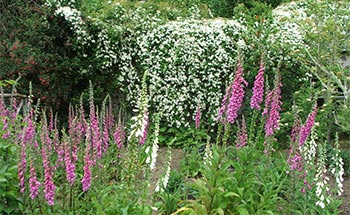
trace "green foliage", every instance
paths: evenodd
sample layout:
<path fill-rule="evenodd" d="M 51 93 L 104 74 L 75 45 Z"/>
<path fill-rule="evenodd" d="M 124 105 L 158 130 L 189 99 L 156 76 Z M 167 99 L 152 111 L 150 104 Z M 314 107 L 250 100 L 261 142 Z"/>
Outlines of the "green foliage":
<path fill-rule="evenodd" d="M 157 193 L 155 197 L 156 197 L 156 200 L 155 205 L 158 209 L 158 213 L 163 213 L 167 215 L 169 215 L 175 212 L 181 204 L 181 201 L 186 198 L 185 193 L 185 187 L 184 174 L 176 171 L 177 170 L 172 170 L 170 176 L 168 184 L 164 192 Z"/>
<path fill-rule="evenodd" d="M 194 200 L 187 200 L 185 205 L 177 211 L 177 214 L 250 214 L 258 213 L 259 214 L 272 214 L 279 213 L 277 206 L 281 199 L 279 195 L 285 187 L 286 173 L 285 175 L 286 164 L 279 163 L 277 158 L 272 164 L 270 160 L 265 160 L 262 154 L 250 147 L 239 150 L 230 147 L 225 149 L 220 147 L 214 146 L 212 150 L 212 157 L 202 160 L 200 167 L 202 177 L 194 180 L 189 184 L 198 192 L 194 192 Z"/>
<path fill-rule="evenodd" d="M 19 197 L 19 188 L 17 180 L 17 160 L 18 148 L 15 144 L 8 140 L 1 138 L 0 141 L 0 201 L 0 214 L 21 214 L 19 210 L 19 204 L 21 203 L 21 199 Z M 0 128 L 2 131 L 3 124 L 2 126 L 2 122 Z M 1 136 L 4 134 L 1 132 Z"/>
<path fill-rule="evenodd" d="M 306 78 L 310 81 L 314 82 L 314 86 L 318 91 L 318 95 L 324 104 L 328 106 L 324 108 L 324 114 L 328 120 L 324 133 L 328 136 L 328 140 L 333 136 L 336 130 L 340 128 L 344 132 L 348 132 L 347 123 L 343 120 L 349 113 L 349 70 L 348 62 L 349 56 L 349 32 L 350 27 L 347 20 L 350 15 L 348 2 L 344 1 L 334 1 L 330 0 L 321 2 L 310 0 L 282 6 L 279 8 L 292 15 L 286 18 L 286 23 L 291 23 L 298 24 L 300 29 L 305 35 L 305 42 L 308 46 L 303 50 L 305 57 L 300 60 L 307 68 Z"/>
<path fill-rule="evenodd" d="M 68 100 L 80 89 L 81 83 L 77 82 L 82 79 L 75 73 L 79 65 L 79 61 L 76 57 L 76 53 L 71 43 L 72 35 L 69 29 L 61 19 L 55 19 L 51 11 L 42 6 L 43 1 L 1 1 L 0 6 L 1 14 L 0 21 L 2 30 L 0 36 L 2 42 L 0 45 L 0 64 L 2 69 L 0 73 L 1 79 L 14 79 L 22 75 L 21 81 L 17 87 L 19 92 L 27 95 L 29 82 L 32 82 L 34 89 L 34 99 L 40 99 L 43 104 L 51 106 L 58 110 L 63 105 L 66 109 Z"/>
<path fill-rule="evenodd" d="M 19 150 L 18 145 L 13 141 L 12 136 L 15 131 L 15 123 L 18 123 L 18 121 L 11 122 L 10 119 L 6 116 L 5 109 L 2 109 L 0 119 L 0 214 L 21 214 L 19 208 L 20 204 L 22 203 L 22 199 L 20 197 L 18 182 L 17 166 Z M 11 85 L 15 84 L 15 81 L 6 81 L 0 81 L 1 87 L 9 84 Z M 2 101 L 0 106 L 4 105 Z"/>

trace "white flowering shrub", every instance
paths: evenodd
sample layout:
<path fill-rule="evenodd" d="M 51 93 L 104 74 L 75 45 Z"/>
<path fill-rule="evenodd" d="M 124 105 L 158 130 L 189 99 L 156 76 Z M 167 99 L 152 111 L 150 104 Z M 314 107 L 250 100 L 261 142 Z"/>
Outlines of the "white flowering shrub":
<path fill-rule="evenodd" d="M 162 118 L 169 122 L 172 126 L 178 126 L 183 125 L 188 126 L 194 117 L 197 104 L 201 104 L 205 110 L 206 118 L 210 118 L 214 119 L 218 109 L 223 90 L 234 73 L 235 65 L 235 59 L 237 55 L 238 49 L 245 49 L 245 43 L 240 39 L 240 35 L 246 28 L 233 20 L 214 19 L 201 21 L 197 20 L 188 20 L 180 22 L 171 22 L 161 25 L 148 33 L 137 38 L 139 64 L 143 70 L 147 70 L 149 75 L 150 104 L 154 111 L 160 113 Z M 129 79 L 128 92 L 128 100 L 131 102 L 135 101 L 136 93 L 133 86 L 138 85 L 139 79 Z M 139 77 L 136 69 L 134 74 L 127 73 L 128 77 Z"/>
<path fill-rule="evenodd" d="M 95 12 L 89 3 L 81 3 L 82 13 L 74 1 L 54 0 L 47 0 L 47 6 L 54 8 L 55 15 L 64 18 L 75 35 L 75 47 L 80 55 L 81 70 L 80 74 L 95 77 L 95 74 L 108 77 L 109 83 L 113 83 L 113 87 L 125 94 L 128 106 L 135 106 L 140 88 L 140 82 L 143 72 L 147 69 L 149 76 L 149 100 L 152 111 L 159 112 L 162 119 L 168 122 L 172 126 L 188 126 L 194 119 L 196 107 L 200 103 L 204 119 L 214 120 L 216 116 L 224 90 L 233 77 L 238 51 L 246 55 L 245 75 L 248 81 L 252 81 L 256 70 L 254 66 L 263 52 L 268 72 L 272 73 L 279 60 L 283 59 L 283 65 L 289 65 L 282 70 L 282 80 L 287 88 L 292 92 L 291 86 L 299 86 L 298 81 L 308 81 L 308 79 L 297 79 L 305 73 L 301 72 L 300 61 L 306 57 L 302 51 L 305 46 L 304 42 L 306 33 L 309 29 L 304 24 L 313 17 L 308 11 L 312 1 L 293 2 L 279 6 L 265 17 L 249 20 L 247 14 L 243 15 L 238 19 L 201 19 L 201 10 L 195 5 L 188 9 L 189 15 L 171 17 L 174 21 L 170 21 L 156 8 L 139 6 L 132 8 L 115 1 L 106 1 L 100 2 Z M 86 10 L 87 5 L 91 8 Z M 287 80 L 287 85 L 283 79 Z"/>

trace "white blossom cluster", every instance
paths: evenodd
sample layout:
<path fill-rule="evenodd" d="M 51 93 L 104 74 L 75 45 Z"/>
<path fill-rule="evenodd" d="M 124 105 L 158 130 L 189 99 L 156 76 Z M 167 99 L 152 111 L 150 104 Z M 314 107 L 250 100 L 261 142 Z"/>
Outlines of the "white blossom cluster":
<path fill-rule="evenodd" d="M 56 8 L 65 6 L 74 7 L 76 3 L 76 1 L 74 0 L 46 0 L 44 5 L 50 7 L 48 8 L 52 8 L 56 7 Z"/>
<path fill-rule="evenodd" d="M 77 35 L 76 38 L 81 44 L 83 46 L 87 45 L 91 42 L 91 37 L 86 29 L 85 23 L 83 21 L 81 17 L 81 12 L 76 9 L 69 6 L 59 6 L 54 13 L 57 16 L 63 16 L 67 22 L 68 21 L 70 23 L 70 27 L 73 32 Z"/>
<path fill-rule="evenodd" d="M 209 141 L 208 141 L 205 148 L 205 152 L 203 160 L 204 165 L 209 166 L 212 164 L 213 155 L 212 154 L 211 146 Z"/>
<path fill-rule="evenodd" d="M 155 188 L 155 192 L 163 192 L 165 188 L 166 188 L 170 177 L 171 165 L 171 152 L 169 148 L 168 150 L 168 160 L 166 170 L 164 175 L 159 179 Z"/>
<path fill-rule="evenodd" d="M 153 170 L 155 167 L 157 157 L 157 153 L 159 148 L 158 144 L 159 142 L 159 137 L 158 139 L 159 133 L 159 118 L 158 118 L 155 124 L 154 139 L 152 146 L 148 146 L 145 151 L 146 155 L 147 153 L 148 155 L 145 162 L 150 165 L 150 170 Z"/>
<path fill-rule="evenodd" d="M 180 22 L 170 22 L 160 26 L 151 31 L 147 34 L 141 35 L 137 38 L 137 43 L 139 47 L 138 57 L 143 68 L 149 72 L 149 79 L 150 104 L 160 116 L 173 126 L 189 126 L 189 122 L 193 121 L 195 117 L 196 104 L 200 103 L 204 105 L 205 113 L 207 118 L 214 119 L 220 104 L 220 100 L 225 87 L 232 78 L 235 67 L 235 59 L 239 48 L 237 42 L 240 41 L 241 49 L 245 49 L 244 42 L 241 41 L 239 36 L 246 28 L 233 20 L 214 19 L 216 20 L 188 20 Z M 137 95 L 133 89 L 138 84 L 136 79 L 130 79 L 128 92 L 131 92 L 128 96 L 129 101 L 134 101 Z M 131 74 L 129 70 L 128 77 L 137 77 L 137 74 Z"/>
<path fill-rule="evenodd" d="M 98 33 L 97 38 L 97 45 L 96 58 L 99 59 L 100 65 L 102 69 L 108 69 L 110 68 L 114 65 L 118 63 L 119 59 L 118 47 L 115 43 L 111 42 L 113 41 L 110 37 L 108 32 L 104 29 L 103 29 Z"/>
<path fill-rule="evenodd" d="M 340 196 L 343 192 L 343 185 L 344 177 L 343 179 L 344 171 L 344 163 L 342 158 L 340 155 L 341 150 L 339 148 L 339 140 L 338 133 L 336 133 L 336 137 L 335 150 L 332 156 L 332 165 L 331 163 L 330 170 L 331 172 L 335 177 L 337 189 L 337 194 Z"/>
<path fill-rule="evenodd" d="M 95 55 L 95 65 L 90 65 L 87 69 L 92 70 L 97 67 L 103 70 L 116 71 L 115 78 L 122 90 L 127 96 L 127 100 L 131 106 L 136 105 L 140 84 L 140 71 L 149 71 L 150 104 L 154 111 L 160 113 L 160 117 L 168 122 L 172 126 L 188 126 L 195 118 L 195 110 L 198 103 L 203 104 L 203 118 L 214 120 L 226 87 L 231 80 L 234 73 L 236 57 L 239 49 L 244 53 L 258 48 L 246 43 L 242 36 L 247 32 L 246 23 L 242 20 L 225 20 L 221 19 L 199 20 L 200 16 L 199 10 L 195 7 L 191 8 L 192 14 L 189 20 L 174 21 L 165 23 L 160 17 L 160 11 L 151 12 L 144 8 L 127 9 L 118 2 L 110 2 L 108 6 L 112 12 L 111 17 L 112 21 L 100 20 L 99 16 L 93 17 L 86 17 L 98 30 L 96 35 L 90 35 L 87 25 L 80 12 L 75 8 L 75 0 L 46 0 L 46 4 L 50 7 L 56 8 L 55 15 L 64 17 L 71 25 L 71 29 L 75 32 L 77 41 L 81 43 L 82 49 L 87 50 L 92 49 L 96 50 Z M 313 20 L 313 16 L 309 11 L 312 0 L 306 0 L 282 5 L 273 10 L 273 20 L 271 26 L 265 26 L 273 31 L 261 32 L 269 35 L 265 44 L 273 46 L 278 45 L 278 48 L 269 48 L 265 54 L 269 64 L 282 56 L 284 60 L 291 60 L 297 55 L 301 56 L 300 47 L 304 46 L 305 32 L 310 29 L 308 20 Z M 349 17 L 340 15 L 339 22 L 347 23 Z M 343 12 L 350 7 L 340 4 Z M 340 7 L 331 6 L 335 11 Z"/>
<path fill-rule="evenodd" d="M 345 35 L 349 33 L 344 30 L 348 25 L 350 16 L 350 4 L 343 1 L 326 1 L 308 0 L 303 1 L 299 1 L 283 4 L 273 10 L 273 14 L 275 18 L 275 24 L 281 31 L 280 35 L 283 43 L 289 43 L 293 45 L 302 44 L 305 36 L 306 32 L 318 34 L 320 29 L 325 26 L 327 22 L 331 21 L 335 21 L 337 25 L 344 29 L 338 29 L 341 34 Z M 316 15 L 315 13 L 315 6 L 320 10 Z"/>
<path fill-rule="evenodd" d="M 149 121 L 148 104 L 148 99 L 146 82 L 147 72 L 145 72 L 142 81 L 142 87 L 140 91 L 139 92 L 138 102 L 134 110 L 134 112 L 137 114 L 131 118 L 131 121 L 133 121 L 133 123 L 130 127 L 130 133 L 128 137 L 129 142 L 134 137 L 138 140 L 139 140 L 142 146 L 144 144 L 144 141 L 141 140 L 147 136 L 148 125 Z"/>
<path fill-rule="evenodd" d="M 316 206 L 318 206 L 322 208 L 325 208 L 326 204 L 330 204 L 331 200 L 329 193 L 329 189 L 328 184 L 329 179 L 327 175 L 326 161 L 327 161 L 325 145 L 320 145 L 319 152 L 319 156 L 317 162 L 317 166 L 315 178 L 316 184 L 316 195 L 318 199 L 316 203 Z"/>
<path fill-rule="evenodd" d="M 310 137 L 301 148 L 302 156 L 305 160 L 309 166 L 313 166 L 314 158 L 316 157 L 317 139 L 318 139 L 317 134 L 315 131 L 315 127 L 313 127 L 311 131 L 311 133 Z"/>

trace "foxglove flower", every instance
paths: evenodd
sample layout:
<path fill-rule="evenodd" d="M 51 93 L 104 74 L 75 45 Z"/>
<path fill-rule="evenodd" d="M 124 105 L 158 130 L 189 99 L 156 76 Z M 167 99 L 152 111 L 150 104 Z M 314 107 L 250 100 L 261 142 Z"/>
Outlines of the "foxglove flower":
<path fill-rule="evenodd" d="M 299 139 L 300 129 L 301 129 L 300 124 L 300 120 L 298 117 L 296 120 L 295 118 L 294 124 L 292 128 L 291 135 L 291 142 L 293 143 L 297 143 Z"/>
<path fill-rule="evenodd" d="M 120 149 L 122 148 L 122 143 L 124 142 L 122 142 L 124 137 L 124 133 L 121 125 L 118 125 L 116 128 L 114 135 L 114 139 L 116 144 L 119 150 Z"/>
<path fill-rule="evenodd" d="M 90 188 L 91 184 L 91 179 L 92 179 L 91 175 L 91 171 L 90 166 L 91 166 L 90 153 L 89 146 L 87 146 L 87 147 L 84 160 L 85 164 L 83 168 L 84 173 L 83 177 L 81 181 L 82 185 L 82 189 L 85 193 Z"/>
<path fill-rule="evenodd" d="M 21 158 L 18 162 L 18 177 L 20 184 L 19 182 L 20 188 L 20 192 L 23 193 L 24 193 L 25 189 L 25 180 L 26 164 L 27 164 L 26 159 L 26 148 L 25 144 L 21 144 Z"/>
<path fill-rule="evenodd" d="M 267 100 L 270 100 L 270 104 L 267 106 L 268 110 L 263 112 L 267 112 L 267 116 L 265 126 L 265 136 L 268 137 L 273 135 L 275 130 L 279 128 L 280 113 L 279 112 L 281 109 L 282 102 L 281 101 L 281 84 L 279 80 L 276 81 L 275 87 L 269 94 L 267 97 Z"/>
<path fill-rule="evenodd" d="M 113 110 L 112 103 L 110 95 L 108 98 L 109 100 L 107 112 L 106 116 L 107 126 L 110 129 L 112 129 L 114 124 L 114 117 L 113 112 L 112 108 Z"/>
<path fill-rule="evenodd" d="M 316 171 L 317 171 L 315 178 L 316 184 L 316 195 L 318 198 L 318 200 L 315 205 L 325 209 L 325 205 L 330 203 L 328 182 L 329 178 L 327 177 L 326 158 L 326 153 L 325 146 L 321 145 L 319 145 L 320 147 L 319 151 L 320 153 L 319 154 Z"/>
<path fill-rule="evenodd" d="M 44 144 L 47 149 L 48 152 L 51 152 L 52 148 L 52 141 L 50 137 L 50 135 L 48 129 L 46 114 L 44 113 L 43 113 L 41 121 L 42 126 L 40 138 L 41 138 L 41 142 Z"/>
<path fill-rule="evenodd" d="M 69 182 L 72 186 L 74 182 L 76 177 L 75 170 L 75 163 L 73 163 L 70 154 L 71 151 L 72 153 L 72 149 L 69 145 L 68 141 L 63 145 L 65 146 L 64 148 L 65 154 L 64 159 L 65 163 L 66 177 L 68 182 Z"/>
<path fill-rule="evenodd" d="M 303 159 L 298 151 L 294 152 L 294 153 L 290 151 L 290 154 L 288 160 L 289 167 L 294 171 L 295 170 L 299 172 L 300 172 L 304 169 L 303 160 Z"/>
<path fill-rule="evenodd" d="M 54 199 L 56 187 L 53 182 L 53 172 L 51 167 L 50 166 L 49 161 L 47 157 L 45 146 L 42 149 L 43 164 L 44 170 L 44 178 L 45 176 L 44 183 L 44 190 L 45 198 L 47 201 L 48 205 L 52 206 L 53 204 L 54 206 Z"/>
<path fill-rule="evenodd" d="M 152 149 L 150 146 L 147 147 L 145 151 L 148 156 L 146 160 L 146 163 L 150 165 L 150 170 L 153 170 L 155 166 L 157 157 L 157 152 L 159 148 L 158 144 L 159 142 L 158 135 L 159 137 L 159 119 L 157 119 L 155 126 L 154 137 L 155 135 L 154 140 L 152 145 Z"/>
<path fill-rule="evenodd" d="M 234 123 L 234 122 L 238 115 L 238 112 L 242 104 L 244 95 L 244 91 L 243 86 L 247 86 L 249 84 L 244 80 L 243 75 L 243 68 L 240 61 L 239 60 L 238 64 L 231 92 L 231 97 L 230 97 L 226 113 L 227 115 L 227 121 L 230 123 Z"/>
<path fill-rule="evenodd" d="M 251 98 L 250 106 L 253 110 L 254 109 L 260 110 L 260 104 L 261 104 L 263 100 L 264 88 L 264 75 L 265 67 L 263 61 L 261 61 L 260 66 L 258 73 L 255 78 L 254 84 L 252 97 Z"/>
<path fill-rule="evenodd" d="M 35 170 L 34 166 L 32 162 L 30 162 L 30 176 L 29 180 L 30 192 L 30 197 L 33 201 L 39 194 L 39 188 L 41 184 L 37 179 Z"/>
<path fill-rule="evenodd" d="M 299 146 L 301 149 L 302 154 L 305 161 L 310 165 L 312 165 L 316 156 L 316 151 L 317 145 L 316 141 L 318 138 L 314 128 L 313 128 L 311 132 L 311 134 L 309 140 L 305 142 L 306 143 L 302 146 Z"/>
<path fill-rule="evenodd" d="M 148 112 L 145 112 L 145 113 L 142 125 L 141 127 L 142 135 L 140 139 L 140 145 L 144 145 L 145 142 L 147 137 L 148 131 L 149 118 L 148 117 Z"/>
<path fill-rule="evenodd" d="M 146 81 L 147 72 L 145 72 L 142 82 L 142 87 L 138 101 L 136 112 L 138 112 L 138 114 L 131 119 L 135 122 L 131 125 L 131 130 L 130 134 L 128 138 L 130 141 L 132 138 L 136 138 L 142 146 L 145 142 L 147 137 L 148 125 L 149 118 L 148 117 L 148 99 Z"/>
<path fill-rule="evenodd" d="M 106 152 L 109 146 L 109 132 L 108 117 L 108 113 L 104 107 L 101 116 L 102 114 L 102 127 L 103 125 L 102 134 L 102 140 L 103 152 Z"/>
<path fill-rule="evenodd" d="M 303 125 L 300 131 L 299 144 L 301 146 L 303 146 L 306 140 L 310 134 L 313 126 L 314 126 L 316 116 L 317 112 L 317 104 L 315 104 L 314 108 L 312 113 L 308 115 L 308 117 L 304 126 Z"/>
<path fill-rule="evenodd" d="M 340 155 L 341 150 L 339 148 L 339 137 L 337 132 L 336 134 L 335 151 L 332 156 L 332 161 L 333 161 L 330 168 L 331 168 L 331 172 L 334 176 L 336 181 L 337 193 L 340 196 L 343 192 L 343 185 L 344 177 L 343 179 L 344 171 L 344 163 L 342 158 Z"/>
<path fill-rule="evenodd" d="M 169 180 L 171 168 L 171 152 L 172 151 L 168 150 L 168 159 L 167 166 L 165 174 L 161 177 L 157 183 L 155 190 L 155 192 L 161 192 L 165 190 L 163 189 L 167 189 L 166 188 Z"/>
<path fill-rule="evenodd" d="M 101 158 L 102 154 L 102 150 L 99 123 L 97 111 L 95 111 L 94 99 L 94 95 L 92 83 L 90 80 L 89 85 L 89 105 L 90 111 L 89 115 L 90 121 L 90 126 L 86 133 L 90 133 L 89 136 L 91 139 L 91 143 L 93 154 L 91 160 L 93 165 L 97 164 L 96 163 L 96 160 Z"/>
<path fill-rule="evenodd" d="M 241 127 L 238 131 L 236 147 L 238 148 L 236 149 L 239 149 L 247 145 L 248 141 L 248 137 L 246 125 L 244 118 L 243 116 Z"/>
<path fill-rule="evenodd" d="M 206 145 L 205 152 L 204 156 L 203 161 L 205 165 L 209 166 L 213 163 L 212 162 L 213 157 L 211 148 L 209 140 Z"/>
<path fill-rule="evenodd" d="M 227 101 L 230 97 L 231 94 L 232 84 L 231 84 L 227 87 L 226 92 L 223 98 L 217 119 L 218 120 L 223 120 L 222 118 L 224 113 L 226 113 L 227 105 Z"/>

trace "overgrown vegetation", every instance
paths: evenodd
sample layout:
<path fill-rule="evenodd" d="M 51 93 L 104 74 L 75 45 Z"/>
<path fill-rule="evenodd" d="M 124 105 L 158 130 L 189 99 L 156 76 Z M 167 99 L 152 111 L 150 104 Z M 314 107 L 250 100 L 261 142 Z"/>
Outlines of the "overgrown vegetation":
<path fill-rule="evenodd" d="M 349 150 L 345 147 L 349 142 L 350 97 L 349 42 L 349 6 L 348 2 L 306 0 L 284 4 L 280 1 L 217 1 L 207 0 L 185 1 L 180 0 L 158 1 L 88 1 L 45 0 L 39 1 L 1 1 L 0 6 L 0 67 L 1 86 L 0 157 L 0 213 L 10 214 L 261 214 L 339 214 L 347 202 L 342 199 L 344 175 L 349 173 Z M 159 147 L 166 147 L 168 152 L 158 156 Z M 181 156 L 172 155 L 174 147 L 181 151 Z M 159 166 L 158 157 L 164 164 Z"/>

